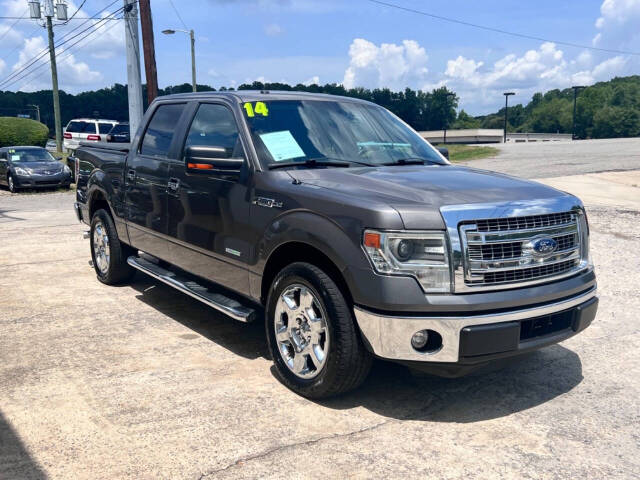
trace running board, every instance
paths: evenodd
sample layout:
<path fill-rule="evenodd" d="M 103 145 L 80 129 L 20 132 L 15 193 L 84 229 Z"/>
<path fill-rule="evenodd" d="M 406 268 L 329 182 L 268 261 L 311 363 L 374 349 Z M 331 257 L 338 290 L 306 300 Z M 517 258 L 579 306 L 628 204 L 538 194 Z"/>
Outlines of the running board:
<path fill-rule="evenodd" d="M 142 258 L 134 256 L 130 256 L 126 261 L 130 266 L 147 274 L 180 291 L 202 302 L 224 314 L 229 316 L 234 319 L 243 322 L 250 322 L 255 319 L 256 313 L 254 309 L 245 306 L 234 300 L 219 293 L 215 293 L 194 281 L 170 271 Z"/>

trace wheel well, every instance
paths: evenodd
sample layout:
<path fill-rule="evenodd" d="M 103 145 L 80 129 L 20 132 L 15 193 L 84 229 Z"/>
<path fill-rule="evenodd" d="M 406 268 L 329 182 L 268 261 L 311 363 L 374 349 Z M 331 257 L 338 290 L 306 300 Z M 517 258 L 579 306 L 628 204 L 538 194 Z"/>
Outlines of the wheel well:
<path fill-rule="evenodd" d="M 96 191 L 91 197 L 89 205 L 89 219 L 91 220 L 95 212 L 100 209 L 104 209 L 110 216 L 111 214 L 109 205 L 104 195 L 101 191 Z"/>
<path fill-rule="evenodd" d="M 349 288 L 340 270 L 331 259 L 318 249 L 305 243 L 297 242 L 291 242 L 280 246 L 272 253 L 268 260 L 262 277 L 261 294 L 262 303 L 265 304 L 267 299 L 270 287 L 276 276 L 280 271 L 288 265 L 297 262 L 304 262 L 312 264 L 321 269 L 330 276 L 340 289 L 349 305 L 354 305 Z"/>

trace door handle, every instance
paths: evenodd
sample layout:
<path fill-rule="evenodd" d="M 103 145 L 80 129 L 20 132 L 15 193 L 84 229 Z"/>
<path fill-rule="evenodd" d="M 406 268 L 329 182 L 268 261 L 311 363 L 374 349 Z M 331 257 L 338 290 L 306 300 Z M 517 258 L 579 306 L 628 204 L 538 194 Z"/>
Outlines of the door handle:
<path fill-rule="evenodd" d="M 132 182 L 134 182 L 136 178 L 136 172 L 134 169 L 130 169 L 127 173 L 127 179 Z"/>
<path fill-rule="evenodd" d="M 180 180 L 176 178 L 170 178 L 167 185 L 168 189 L 174 192 L 178 190 L 180 184 Z"/>

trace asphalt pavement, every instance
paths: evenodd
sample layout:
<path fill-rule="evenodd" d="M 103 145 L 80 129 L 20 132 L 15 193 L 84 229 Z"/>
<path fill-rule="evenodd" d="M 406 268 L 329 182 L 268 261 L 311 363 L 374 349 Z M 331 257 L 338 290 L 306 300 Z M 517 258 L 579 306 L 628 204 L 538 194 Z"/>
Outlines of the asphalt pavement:
<path fill-rule="evenodd" d="M 128 286 L 108 287 L 98 282 L 89 263 L 89 246 L 72 211 L 73 193 L 10 194 L 0 189 L 0 479 L 44 478 L 65 479 L 163 478 L 180 479 L 273 478 L 545 478 L 631 479 L 640 478 L 640 335 L 638 285 L 640 281 L 640 139 L 550 144 L 506 145 L 500 158 L 472 162 L 477 166 L 535 178 L 584 195 L 591 226 L 591 245 L 602 299 L 595 324 L 576 337 L 523 358 L 501 370 L 459 379 L 434 378 L 385 362 L 376 363 L 368 380 L 361 389 L 336 399 L 314 403 L 292 393 L 275 380 L 267 354 L 262 323 L 240 324 L 141 274 Z"/>

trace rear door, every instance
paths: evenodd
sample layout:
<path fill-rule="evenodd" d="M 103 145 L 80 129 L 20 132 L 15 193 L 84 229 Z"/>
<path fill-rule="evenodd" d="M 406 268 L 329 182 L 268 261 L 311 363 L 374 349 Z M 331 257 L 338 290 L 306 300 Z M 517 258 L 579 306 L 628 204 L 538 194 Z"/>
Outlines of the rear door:
<path fill-rule="evenodd" d="M 191 108 L 191 120 L 183 143 L 178 150 L 179 159 L 170 162 L 169 217 L 168 231 L 172 240 L 170 248 L 171 262 L 188 271 L 225 286 L 240 291 L 248 291 L 248 278 L 247 264 L 252 255 L 252 244 L 248 241 L 250 204 L 249 185 L 249 167 L 242 138 L 233 113 L 230 107 L 221 103 L 202 103 Z M 185 154 L 188 147 L 213 147 L 223 152 L 222 158 L 244 158 L 245 162 L 238 176 L 204 170 L 187 169 Z"/>
<path fill-rule="evenodd" d="M 163 259 L 167 260 L 168 255 L 167 238 L 167 190 L 170 156 L 175 137 L 174 133 L 185 110 L 185 103 L 164 103 L 157 106 L 136 149 L 130 152 L 125 169 L 127 220 L 130 243 L 136 248 Z"/>

